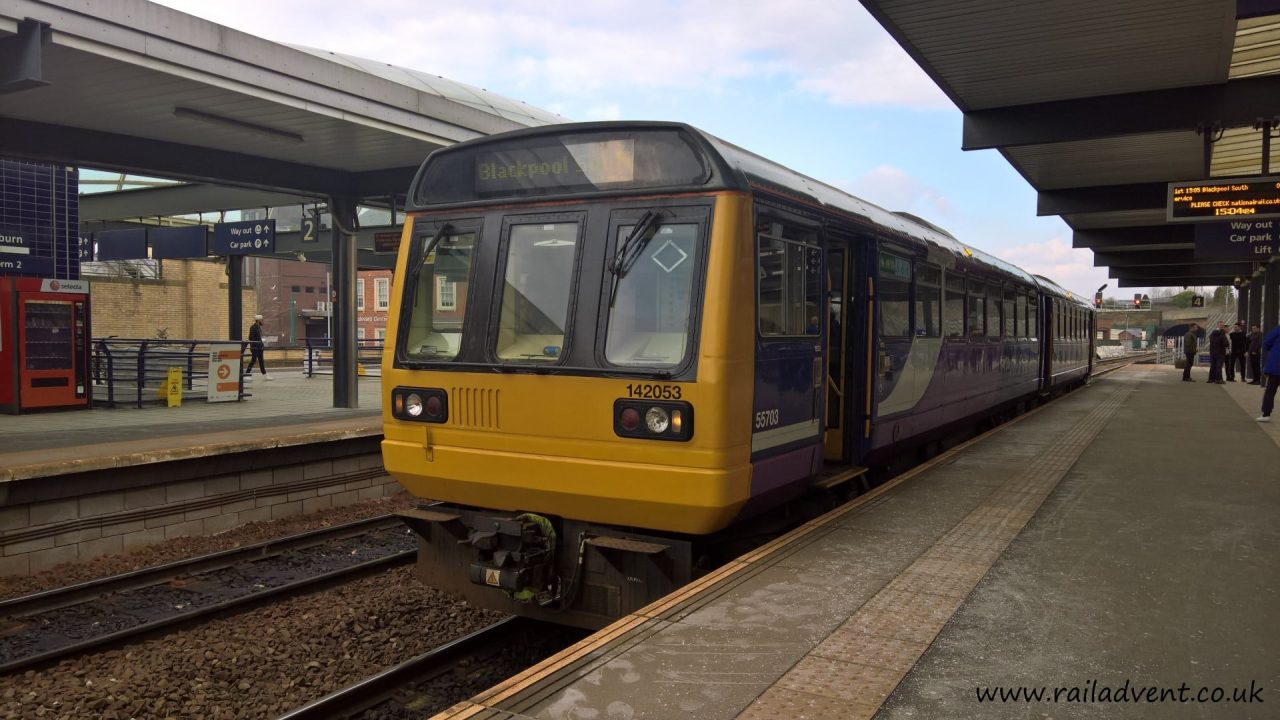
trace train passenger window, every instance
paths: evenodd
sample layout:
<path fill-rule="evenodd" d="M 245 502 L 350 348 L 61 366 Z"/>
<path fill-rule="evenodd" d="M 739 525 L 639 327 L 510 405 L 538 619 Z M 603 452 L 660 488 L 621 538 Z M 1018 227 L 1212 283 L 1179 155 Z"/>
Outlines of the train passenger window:
<path fill-rule="evenodd" d="M 987 312 L 987 317 L 986 334 L 991 337 L 999 337 L 1001 333 L 1001 289 L 999 285 L 988 286 L 988 294 L 986 306 Z"/>
<path fill-rule="evenodd" d="M 877 290 L 880 319 L 880 335 L 886 337 L 908 337 L 911 333 L 911 319 L 910 315 L 912 266 L 909 260 L 882 251 L 879 256 L 879 282 Z"/>
<path fill-rule="evenodd" d="M 698 254 L 698 224 L 686 223 L 659 226 L 627 273 L 618 280 L 606 332 L 605 357 L 611 364 L 638 366 L 675 366 L 684 360 L 689 343 L 695 259 Z M 633 230 L 634 224 L 617 228 L 617 243 L 623 242 Z"/>
<path fill-rule="evenodd" d="M 793 237 L 816 241 L 816 234 L 784 227 L 781 223 L 765 223 L 758 238 L 759 244 L 757 259 L 759 332 L 763 336 L 815 336 L 821 333 L 824 285 L 821 278 L 822 250 L 816 245 L 794 241 Z"/>
<path fill-rule="evenodd" d="M 468 232 L 443 236 L 432 253 L 425 258 L 410 277 L 406 292 L 413 297 L 403 305 L 410 309 L 404 340 L 404 350 L 408 358 L 422 360 L 451 360 L 457 357 L 465 321 L 466 289 L 469 284 L 476 241 L 475 233 Z M 443 308 L 437 303 L 434 291 L 438 283 L 448 282 L 454 289 L 454 302 L 452 308 Z M 420 238 L 421 243 L 429 238 Z"/>
<path fill-rule="evenodd" d="M 968 300 L 968 315 L 966 325 L 969 337 L 979 337 L 985 335 L 986 300 L 985 295 L 985 287 L 983 283 L 971 280 L 968 284 L 969 295 Z"/>
<path fill-rule="evenodd" d="M 553 223 L 511 225 L 507 248 L 504 283 L 502 288 L 496 352 L 499 359 L 540 362 L 555 362 L 563 356 L 565 332 L 573 289 L 573 273 L 578 242 L 578 222 L 557 222 Z"/>
<path fill-rule="evenodd" d="M 928 264 L 917 264 L 915 268 L 915 319 L 914 334 L 918 337 L 939 337 L 941 333 L 941 270 L 936 266 Z"/>
<path fill-rule="evenodd" d="M 963 337 L 965 333 L 965 278 L 961 275 L 948 270 L 945 276 L 945 290 L 943 328 L 946 337 Z"/>
<path fill-rule="evenodd" d="M 1018 315 L 1016 307 L 1016 299 L 1018 297 L 1015 290 L 1006 288 L 1004 291 L 1003 312 L 1004 321 L 1003 330 L 1003 335 L 1010 338 L 1018 336 Z"/>
<path fill-rule="evenodd" d="M 1037 296 L 1033 295 L 1027 297 L 1028 308 L 1026 337 L 1034 339 L 1039 338 L 1039 305 Z"/>

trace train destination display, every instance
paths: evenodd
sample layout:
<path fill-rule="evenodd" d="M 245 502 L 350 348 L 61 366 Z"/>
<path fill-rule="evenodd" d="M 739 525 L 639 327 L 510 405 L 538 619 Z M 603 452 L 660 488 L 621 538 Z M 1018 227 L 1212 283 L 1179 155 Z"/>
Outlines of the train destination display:
<path fill-rule="evenodd" d="M 1236 178 L 1170 183 L 1168 191 L 1167 218 L 1169 222 L 1198 222 L 1239 218 L 1253 218 L 1280 217 L 1280 175 L 1270 177 Z"/>

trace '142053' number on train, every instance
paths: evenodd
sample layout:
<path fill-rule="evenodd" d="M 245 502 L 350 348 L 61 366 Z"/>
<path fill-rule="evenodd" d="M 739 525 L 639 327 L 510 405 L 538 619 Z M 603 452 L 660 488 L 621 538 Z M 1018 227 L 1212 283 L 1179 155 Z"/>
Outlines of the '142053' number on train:
<path fill-rule="evenodd" d="M 629 384 L 626 386 L 628 396 L 634 398 L 652 399 L 675 400 L 681 399 L 681 388 L 676 386 L 653 384 Z"/>

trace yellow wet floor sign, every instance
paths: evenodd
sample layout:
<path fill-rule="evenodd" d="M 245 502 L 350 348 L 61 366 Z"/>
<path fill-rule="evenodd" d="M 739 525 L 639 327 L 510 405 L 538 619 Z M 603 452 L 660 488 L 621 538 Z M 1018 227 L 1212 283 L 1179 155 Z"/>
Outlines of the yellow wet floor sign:
<path fill-rule="evenodd" d="M 165 393 L 168 407 L 176 407 L 181 405 L 183 392 L 182 383 L 182 369 L 179 367 L 169 367 L 165 384 Z"/>

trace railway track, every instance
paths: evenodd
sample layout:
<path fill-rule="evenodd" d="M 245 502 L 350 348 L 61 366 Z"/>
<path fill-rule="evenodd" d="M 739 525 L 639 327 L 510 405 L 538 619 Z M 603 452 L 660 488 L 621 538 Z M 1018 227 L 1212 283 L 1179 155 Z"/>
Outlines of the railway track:
<path fill-rule="evenodd" d="M 350 717 L 378 706 L 406 687 L 448 672 L 465 659 L 492 653 L 497 649 L 510 644 L 518 637 L 545 624 L 531 619 L 512 616 L 424 653 L 283 715 L 277 720 L 326 720 Z"/>
<path fill-rule="evenodd" d="M 397 518 L 386 515 L 60 588 L 0 602 L 0 673 L 11 673 L 98 648 L 123 643 L 156 631 L 224 612 L 323 587 L 386 568 L 411 562 L 416 554 L 416 542 Z"/>
<path fill-rule="evenodd" d="M 1091 377 L 1096 377 L 1132 364 L 1154 362 L 1157 356 L 1155 352 L 1145 352 L 1106 359 L 1096 360 L 1094 364 L 1094 370 Z"/>

